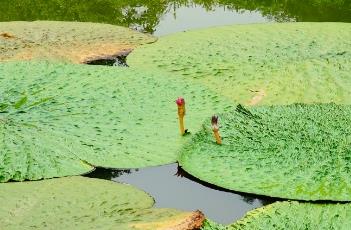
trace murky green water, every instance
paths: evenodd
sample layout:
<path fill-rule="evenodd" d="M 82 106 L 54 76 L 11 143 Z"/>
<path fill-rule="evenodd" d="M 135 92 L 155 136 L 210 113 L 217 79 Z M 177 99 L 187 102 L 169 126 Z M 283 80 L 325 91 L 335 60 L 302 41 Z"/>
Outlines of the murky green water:
<path fill-rule="evenodd" d="M 271 22 L 299 21 L 328 21 L 351 22 L 351 0 L 294 0 L 196 0 L 192 1 L 188 0 L 152 0 L 148 1 L 134 0 L 19 0 L 0 0 L 0 21 L 35 20 L 88 21 L 106 23 L 130 27 L 141 31 L 158 35 L 163 35 L 184 30 L 237 23 L 237 24 Z"/>

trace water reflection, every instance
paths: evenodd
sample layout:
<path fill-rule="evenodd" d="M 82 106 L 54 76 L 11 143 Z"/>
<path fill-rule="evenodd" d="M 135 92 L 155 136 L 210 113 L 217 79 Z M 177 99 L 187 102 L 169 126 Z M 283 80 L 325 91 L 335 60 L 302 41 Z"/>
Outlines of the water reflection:
<path fill-rule="evenodd" d="M 161 20 L 159 24 L 155 27 L 154 35 L 160 36 L 192 29 L 206 28 L 214 26 L 237 24 L 261 23 L 273 21 L 267 17 L 262 16 L 260 12 L 240 11 L 240 12 L 233 10 L 227 8 L 222 6 L 213 6 L 209 9 L 207 9 L 203 6 L 194 4 L 192 5 L 180 6 L 175 8 L 164 15 Z"/>
<path fill-rule="evenodd" d="M 82 0 L 78 1 L 74 0 L 0 0 L 0 21 L 13 21 L 24 20 L 24 21 L 43 20 L 85 21 L 106 23 L 130 27 L 147 33 L 166 34 L 186 29 L 204 27 L 233 23 L 253 23 L 265 21 L 275 21 L 279 22 L 290 21 L 328 21 L 351 22 L 351 0 L 340 0 L 336 1 L 332 0 L 307 0 L 303 1 L 299 0 L 162 0 Z"/>
<path fill-rule="evenodd" d="M 194 210 L 199 209 L 204 212 L 207 217 L 219 223 L 228 224 L 244 216 L 246 212 L 255 208 L 274 202 L 276 200 L 267 197 L 255 196 L 242 193 L 235 193 L 229 190 L 223 189 L 198 180 L 187 173 L 176 164 L 172 164 L 163 166 L 146 168 L 134 170 L 115 170 L 99 169 L 88 175 L 90 177 L 101 178 L 131 184 L 147 192 L 154 197 L 156 202 L 155 206 L 163 208 L 174 208 L 182 210 Z"/>

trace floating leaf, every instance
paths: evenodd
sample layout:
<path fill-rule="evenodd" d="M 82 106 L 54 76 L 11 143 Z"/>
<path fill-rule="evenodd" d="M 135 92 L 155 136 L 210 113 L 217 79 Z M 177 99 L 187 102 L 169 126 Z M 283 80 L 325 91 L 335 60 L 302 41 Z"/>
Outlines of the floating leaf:
<path fill-rule="evenodd" d="M 190 226 L 196 227 L 200 227 L 205 217 L 199 212 L 183 212 L 171 209 L 153 209 L 154 199 L 144 192 L 131 186 L 109 181 L 79 177 L 62 178 L 32 182 L 24 182 L 0 184 L 0 227 L 2 230 L 23 229 L 117 229 L 124 230 L 141 229 L 137 226 L 145 226 L 144 230 L 166 229 L 166 227 L 172 228 L 179 227 L 179 230 L 187 230 L 193 228 L 181 228 L 182 224 L 186 223 Z"/>
<path fill-rule="evenodd" d="M 180 147 L 190 138 L 180 136 L 178 130 L 177 107 L 173 100 L 182 95 L 187 101 L 187 114 L 185 118 L 185 126 L 192 132 L 196 132 L 201 126 L 203 119 L 217 111 L 225 110 L 231 104 L 223 100 L 219 100 L 217 96 L 203 87 L 188 81 L 181 80 L 156 73 L 149 73 L 143 70 L 112 68 L 66 64 L 55 64 L 35 62 L 21 63 L 0 63 L 0 93 L 3 103 L 10 104 L 6 109 L 6 113 L 0 113 L 0 182 L 11 180 L 38 179 L 80 174 L 93 170 L 94 166 L 114 168 L 136 168 L 159 165 L 176 162 Z M 26 100 L 23 99 L 23 92 L 26 92 Z"/>
<path fill-rule="evenodd" d="M 323 230 L 337 229 L 340 230 L 346 230 L 350 229 L 351 223 L 350 219 L 351 211 L 351 204 L 322 204 L 300 203 L 296 202 L 277 202 L 267 206 L 251 211 L 242 219 L 229 226 L 225 227 L 221 225 L 217 225 L 211 222 L 206 223 L 202 230 L 249 230 L 253 229 L 257 230 L 276 229 L 300 229 Z"/>
<path fill-rule="evenodd" d="M 231 230 L 228 227 L 221 224 L 218 224 L 210 220 L 206 219 L 201 229 L 202 230 Z"/>
<path fill-rule="evenodd" d="M 351 47 L 349 42 L 351 38 L 351 24 L 347 23 L 285 23 L 276 24 L 238 25 L 212 28 L 179 33 L 169 36 L 161 37 L 156 43 L 137 48 L 128 57 L 128 65 L 162 70 L 173 75 L 193 79 L 226 96 L 234 101 L 249 105 L 264 104 L 284 104 L 298 102 L 311 103 L 316 102 L 327 103 L 331 102 L 342 103 L 351 103 Z"/>
<path fill-rule="evenodd" d="M 328 200 L 351 201 L 351 180 L 350 176 L 351 164 L 351 106 L 330 104 L 319 104 L 313 105 L 295 104 L 287 106 L 256 107 L 249 110 L 239 106 L 235 111 L 221 115 L 220 130 L 223 141 L 222 146 L 216 145 L 210 126 L 205 124 L 203 130 L 195 135 L 191 143 L 184 148 L 179 161 L 182 167 L 191 174 L 200 179 L 225 188 L 243 192 L 283 198 L 307 200 Z"/>
<path fill-rule="evenodd" d="M 83 63 L 91 60 L 105 58 L 111 58 L 120 54 L 128 52 L 137 46 L 142 44 L 154 42 L 157 38 L 122 27 L 104 24 L 73 22 L 35 21 L 37 22 L 0 22 L 0 34 L 4 34 L 0 38 L 0 48 L 1 52 L 0 61 L 13 60 L 48 59 L 74 62 L 75 63 Z"/>

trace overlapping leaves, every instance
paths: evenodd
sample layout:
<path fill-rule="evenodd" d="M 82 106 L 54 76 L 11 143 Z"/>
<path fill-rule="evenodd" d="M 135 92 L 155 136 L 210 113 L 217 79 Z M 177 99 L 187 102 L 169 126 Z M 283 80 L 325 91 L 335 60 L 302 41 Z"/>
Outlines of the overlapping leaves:
<path fill-rule="evenodd" d="M 266 104 L 309 103 L 322 102 L 351 103 L 351 79 L 348 75 L 351 71 L 351 47 L 349 42 L 351 38 L 351 25 L 347 23 L 285 23 L 279 24 L 239 25 L 219 27 L 186 32 L 160 38 L 158 42 L 138 48 L 128 58 L 128 63 L 132 66 L 158 69 L 179 77 L 195 79 L 211 89 L 224 95 L 236 102 L 252 105 L 259 104 Z"/>
<path fill-rule="evenodd" d="M 215 111 L 224 109 L 230 105 L 206 89 L 188 82 L 157 74 L 133 69 L 121 69 L 63 64 L 29 62 L 27 63 L 4 63 L 0 65 L 0 181 L 48 178 L 80 174 L 92 170 L 94 166 L 117 168 L 135 168 L 159 165 L 176 162 L 180 147 L 190 138 L 180 136 L 178 128 L 176 98 L 181 95 L 186 99 L 187 106 L 186 125 L 190 132 L 196 132 L 201 126 L 202 120 Z"/>
<path fill-rule="evenodd" d="M 124 230 L 139 229 L 147 230 L 165 229 L 177 226 L 194 218 L 202 219 L 200 213 L 183 212 L 171 209 L 158 209 L 152 208 L 154 202 L 152 197 L 141 191 L 131 186 L 103 180 L 80 177 L 73 177 L 71 178 L 62 178 L 32 182 L 12 183 L 0 184 L 0 228 L 4 230 L 21 229 L 116 229 Z"/>

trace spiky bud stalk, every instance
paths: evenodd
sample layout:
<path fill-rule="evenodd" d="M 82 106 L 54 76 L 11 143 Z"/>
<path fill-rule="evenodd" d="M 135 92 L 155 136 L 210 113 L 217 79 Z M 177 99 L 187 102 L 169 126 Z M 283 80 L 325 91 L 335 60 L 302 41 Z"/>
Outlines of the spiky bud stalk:
<path fill-rule="evenodd" d="M 184 98 L 180 97 L 176 100 L 176 103 L 178 107 L 178 111 L 179 123 L 180 131 L 181 135 L 184 135 L 186 131 L 185 132 L 184 118 L 186 111 L 185 106 L 185 102 Z"/>
<path fill-rule="evenodd" d="M 216 143 L 220 145 L 222 144 L 222 142 L 219 132 L 218 117 L 219 116 L 213 115 L 211 119 L 212 129 L 214 134 L 215 140 L 216 138 Z"/>

